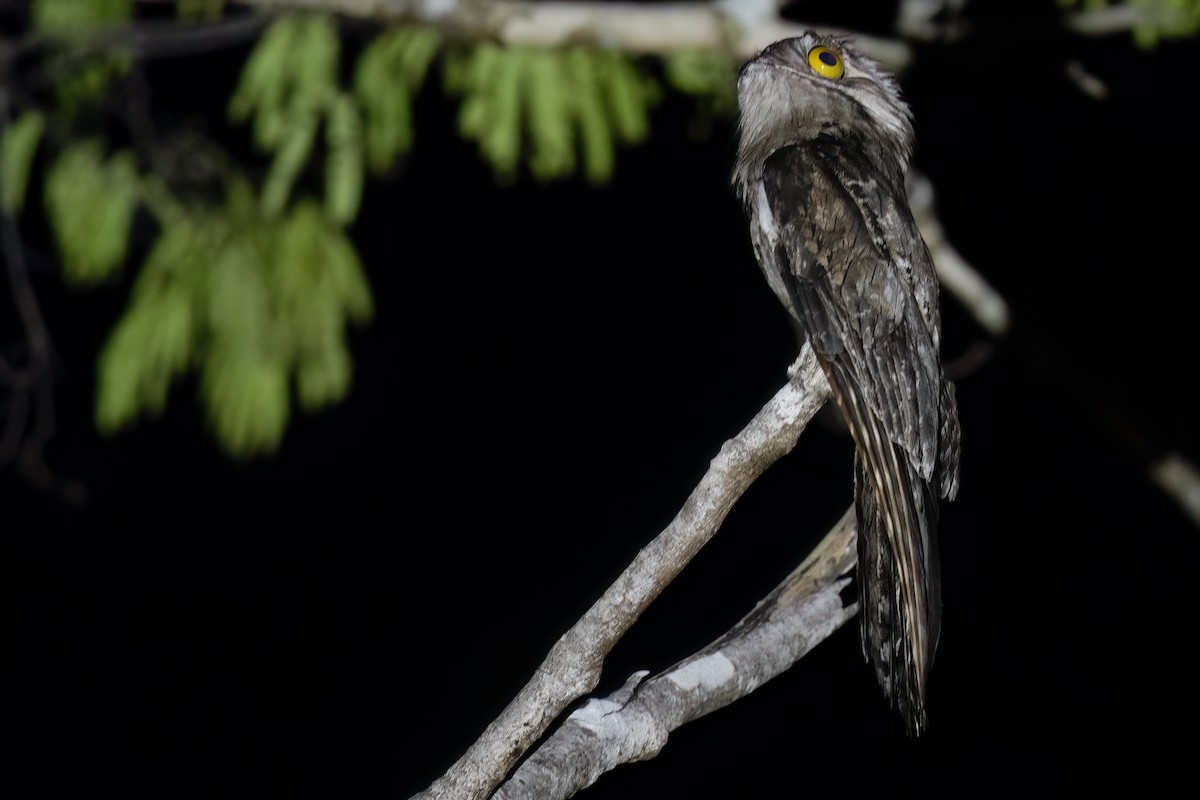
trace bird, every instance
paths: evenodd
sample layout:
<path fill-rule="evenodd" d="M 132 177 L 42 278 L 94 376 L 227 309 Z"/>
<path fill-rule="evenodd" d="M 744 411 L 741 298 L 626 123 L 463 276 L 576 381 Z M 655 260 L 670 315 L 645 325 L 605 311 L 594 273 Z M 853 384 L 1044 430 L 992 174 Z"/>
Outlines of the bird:
<path fill-rule="evenodd" d="M 907 202 L 904 179 L 915 147 L 912 114 L 894 77 L 855 49 L 851 41 L 810 32 L 770 44 L 740 68 L 737 81 L 740 132 L 731 182 L 747 214 L 755 257 L 770 287 L 807 338 L 828 381 L 836 405 L 855 443 L 854 492 L 858 532 L 856 573 L 863 652 L 890 704 L 898 709 L 910 737 L 926 729 L 929 676 L 940 636 L 942 607 L 937 532 L 940 500 L 952 500 L 958 492 L 961 438 L 955 388 L 945 376 L 940 357 L 939 289 L 933 263 Z"/>

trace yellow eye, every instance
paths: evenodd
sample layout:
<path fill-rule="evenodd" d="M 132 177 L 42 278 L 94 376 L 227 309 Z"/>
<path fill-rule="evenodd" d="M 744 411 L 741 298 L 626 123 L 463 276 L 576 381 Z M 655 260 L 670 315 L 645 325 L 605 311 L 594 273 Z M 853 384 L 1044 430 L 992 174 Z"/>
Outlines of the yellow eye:
<path fill-rule="evenodd" d="M 820 76 L 832 79 L 841 78 L 844 72 L 843 60 L 841 54 L 835 50 L 817 45 L 808 53 L 808 60 L 810 65 Z"/>

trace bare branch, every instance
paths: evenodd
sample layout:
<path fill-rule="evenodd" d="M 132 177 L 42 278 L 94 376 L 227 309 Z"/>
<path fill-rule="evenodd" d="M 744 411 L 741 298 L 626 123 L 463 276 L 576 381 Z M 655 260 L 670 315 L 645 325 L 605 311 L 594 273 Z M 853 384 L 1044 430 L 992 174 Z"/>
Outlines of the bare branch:
<path fill-rule="evenodd" d="M 1102 36 L 1130 30 L 1151 13 L 1136 4 L 1121 4 L 1070 13 L 1063 18 L 1064 27 L 1077 34 L 1092 36 Z"/>
<path fill-rule="evenodd" d="M 905 38 L 926 41 L 954 42 L 962 38 L 968 33 L 968 25 L 961 15 L 967 0 L 901 0 L 898 10 L 896 24 L 897 31 Z"/>
<path fill-rule="evenodd" d="M 1177 452 L 1171 451 L 1152 461 L 1148 466 L 1149 476 L 1181 509 L 1194 525 L 1200 528 L 1200 471 L 1195 464 Z"/>
<path fill-rule="evenodd" d="M 1065 73 L 1068 79 L 1084 94 L 1096 101 L 1102 101 L 1108 98 L 1108 89 L 1103 80 L 1088 71 L 1079 60 L 1070 60 L 1065 67 Z"/>
<path fill-rule="evenodd" d="M 550 724 L 570 703 L 594 689 L 599 679 L 604 657 L 658 595 L 713 536 L 737 500 L 769 466 L 791 450 L 805 426 L 829 397 L 829 387 L 811 349 L 806 344 L 793 368 L 793 377 L 758 413 L 740 433 L 722 446 L 711 466 L 670 524 L 648 545 L 579 621 L 558 640 L 529 682 L 464 755 L 418 798 L 482 798 L 488 795 Z"/>
<path fill-rule="evenodd" d="M 25 353 L 21 363 L 12 363 L 0 352 L 0 458 L 0 466 L 13 462 L 18 473 L 41 491 L 54 492 L 69 503 L 79 505 L 86 499 L 86 489 L 79 482 L 55 474 L 46 463 L 45 450 L 57 430 L 53 392 L 52 347 L 37 297 L 27 270 L 17 224 L 10 211 L 0 210 L 0 238 L 7 281 L 22 329 Z"/>
<path fill-rule="evenodd" d="M 908 179 L 908 193 L 910 206 L 923 238 L 930 250 L 941 283 L 947 290 L 958 298 L 984 329 L 997 338 L 1006 334 L 1010 324 L 1010 313 L 1006 301 L 957 251 L 946 238 L 935 208 L 933 185 L 926 176 L 911 170 Z"/>
<path fill-rule="evenodd" d="M 858 48 L 891 70 L 899 71 L 911 63 L 911 49 L 901 41 L 884 39 L 833 28 L 786 21 L 778 17 L 771 4 L 753 18 L 737 13 L 741 3 L 685 2 L 660 5 L 614 2 L 531 2 L 527 0 L 498 0 L 489 3 L 478 0 L 244 0 L 245 4 L 271 9 L 322 10 L 351 17 L 389 22 L 414 22 L 437 26 L 447 36 L 471 39 L 490 39 L 511 44 L 556 45 L 587 42 L 636 53 L 661 54 L 688 48 L 717 49 L 745 59 L 772 42 L 815 28 L 829 33 L 854 35 Z"/>
<path fill-rule="evenodd" d="M 852 507 L 805 561 L 723 637 L 639 686 L 647 672 L 636 672 L 621 690 L 606 698 L 592 700 L 571 715 L 495 794 L 497 800 L 569 797 L 620 764 L 652 758 L 665 746 L 670 732 L 687 723 L 740 699 L 787 669 L 856 614 L 858 604 L 844 605 L 839 593 L 852 580 L 846 576 L 856 563 L 856 518 Z"/>
<path fill-rule="evenodd" d="M 14 213 L 9 209 L 0 209 L 0 255 L 4 262 L 5 274 L 22 332 L 24 351 L 21 363 L 13 363 L 0 353 L 0 465 L 14 463 L 18 472 L 39 490 L 56 492 L 69 503 L 80 504 L 86 497 L 86 491 L 81 484 L 54 474 L 45 462 L 45 449 L 56 431 L 52 366 L 53 349 L 47 326 L 26 264 L 24 247 Z M 0 88 L 0 131 L 9 126 L 9 99 L 6 90 Z"/>

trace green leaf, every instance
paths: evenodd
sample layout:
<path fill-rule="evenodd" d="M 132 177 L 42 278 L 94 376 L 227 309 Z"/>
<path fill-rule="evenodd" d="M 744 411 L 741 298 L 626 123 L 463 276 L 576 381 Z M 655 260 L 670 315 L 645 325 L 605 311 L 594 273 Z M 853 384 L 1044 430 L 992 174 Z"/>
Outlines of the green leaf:
<path fill-rule="evenodd" d="M 253 243 L 243 231 L 241 235 L 231 232 L 225 242 L 214 242 L 213 260 L 205 271 L 206 321 L 210 334 L 217 342 L 228 341 L 248 351 L 264 350 L 270 345 L 271 331 L 271 296 L 264 279 L 261 263 Z"/>
<path fill-rule="evenodd" d="M 355 249 L 341 229 L 331 224 L 314 204 L 301 201 L 281 229 L 277 247 L 276 286 L 284 309 L 307 304 L 306 296 L 315 296 L 324 301 L 331 301 L 336 312 L 336 331 L 340 338 L 343 316 L 361 324 L 369 321 L 373 312 L 371 293 Z M 308 327 L 304 314 L 300 314 L 297 322 L 300 327 Z"/>
<path fill-rule="evenodd" d="M 482 133 L 481 150 L 491 163 L 498 179 L 504 182 L 515 178 L 521 150 L 521 133 L 520 118 L 523 75 L 528 54 L 526 48 L 510 48 L 502 53 L 491 89 L 487 128 Z"/>
<path fill-rule="evenodd" d="M 373 300 L 367 280 L 358 255 L 350 241 L 338 230 L 326 236 L 323 245 L 323 252 L 334 295 L 340 302 L 345 315 L 352 321 L 359 324 L 365 324 L 373 317 Z"/>
<path fill-rule="evenodd" d="M 46 178 L 45 197 L 47 212 L 63 258 L 64 273 L 67 281 L 81 284 L 97 282 L 112 275 L 125 260 L 129 232 L 139 195 L 139 180 L 131 152 L 122 151 L 105 161 L 100 143 L 94 139 L 69 145 L 51 167 Z"/>
<path fill-rule="evenodd" d="M 165 230 L 149 254 L 136 283 L 129 306 L 106 343 L 98 365 L 96 411 L 96 425 L 104 433 L 111 433 L 128 424 L 140 413 L 157 414 L 165 407 L 168 391 L 173 380 L 189 366 L 198 346 L 198 322 L 196 310 L 200 303 L 197 278 L 207 266 L 203 238 L 192 223 L 183 222 Z"/>
<path fill-rule="evenodd" d="M 288 83 L 289 56 L 294 53 L 299 20 L 291 17 L 284 17 L 273 23 L 259 41 L 242 71 L 238 86 L 231 99 L 228 113 L 232 122 L 244 122 L 254 113 L 281 116 Z M 273 147 L 277 130 L 267 130 L 256 122 L 256 143 L 263 148 Z"/>
<path fill-rule="evenodd" d="M 321 408 L 341 401 L 348 392 L 351 382 L 352 367 L 349 353 L 341 342 L 337 342 L 328 347 L 305 356 L 300 362 L 297 371 L 297 393 L 301 408 L 307 412 L 317 411 Z"/>
<path fill-rule="evenodd" d="M 417 92 L 424 82 L 429 66 L 441 45 L 441 36 L 434 28 L 410 27 L 401 29 L 398 33 L 402 46 L 398 48 L 398 68 L 400 77 L 409 92 L 410 96 L 415 96 Z"/>
<path fill-rule="evenodd" d="M 643 141 L 649 135 L 649 122 L 647 110 L 648 100 L 642 77 L 629 57 L 619 51 L 605 50 L 596 52 L 594 58 L 599 66 L 615 133 L 623 142 L 634 143 Z"/>
<path fill-rule="evenodd" d="M 147 308 L 153 308 L 154 312 L 147 323 L 148 347 L 148 357 L 146 381 L 144 388 L 143 400 L 148 410 L 156 415 L 165 407 L 167 389 L 173 379 L 183 372 L 189 364 L 193 352 L 196 329 L 195 299 L 186 284 L 177 283 L 169 290 L 164 292 L 151 303 L 143 301 Z"/>
<path fill-rule="evenodd" d="M 537 180 L 545 181 L 568 176 L 575 170 L 574 138 L 572 124 L 573 112 L 570 100 L 570 87 L 567 81 L 561 52 L 542 49 L 531 54 L 528 66 L 530 84 L 529 101 L 526 105 L 528 126 L 532 149 L 529 161 L 531 172 Z"/>
<path fill-rule="evenodd" d="M 210 423 L 219 442 L 230 455 L 240 458 L 248 458 L 274 451 L 281 441 L 290 413 L 287 373 L 281 364 L 238 350 L 219 348 L 210 352 L 202 374 L 201 388 L 209 414 Z"/>
<path fill-rule="evenodd" d="M 368 164 L 373 171 L 382 172 L 390 168 L 397 158 L 410 150 L 413 143 L 412 102 L 424 80 L 428 67 L 440 45 L 440 36 L 431 29 L 412 27 L 390 29 L 375 39 L 359 58 L 355 74 L 355 94 L 360 102 L 364 119 L 364 144 Z"/>
<path fill-rule="evenodd" d="M 704 100 L 711 112 L 723 114 L 731 113 L 736 106 L 736 65 L 732 58 L 722 52 L 698 49 L 681 49 L 673 52 L 666 57 L 664 64 L 667 81 L 677 90 Z"/>
<path fill-rule="evenodd" d="M 147 361 L 145 317 L 127 313 L 118 323 L 109 337 L 101 353 L 97 371 L 97 387 L 95 421 L 98 429 L 105 434 L 111 434 L 134 420 L 141 409 L 141 384 Z"/>
<path fill-rule="evenodd" d="M 362 128 L 358 107 L 353 98 L 345 94 L 340 94 L 332 106 L 326 125 L 326 136 L 328 151 L 326 161 L 326 184 L 325 209 L 330 219 L 342 225 L 350 223 L 358 213 L 363 191 Z"/>
<path fill-rule="evenodd" d="M 45 126 L 44 115 L 35 111 L 27 111 L 3 130 L 3 139 L 0 143 L 0 206 L 6 213 L 15 214 L 22 209 L 29 173 L 37 146 Z"/>
<path fill-rule="evenodd" d="M 609 119 L 605 111 L 604 104 L 597 81 L 592 53 L 577 47 L 569 52 L 567 65 L 574 85 L 574 91 L 586 177 L 593 184 L 603 183 L 610 179 L 615 161 L 615 146 Z"/>
<path fill-rule="evenodd" d="M 293 78 L 294 103 L 305 110 L 324 108 L 333 98 L 337 90 L 337 78 L 340 41 L 332 16 L 322 14 L 303 17 L 300 21 L 295 51 L 290 54 L 289 67 Z"/>
<path fill-rule="evenodd" d="M 279 214 L 286 204 L 294 184 L 305 164 L 314 145 L 319 119 L 314 113 L 294 117 L 273 161 L 269 172 L 263 184 L 261 195 L 261 207 L 263 214 L 269 218 Z"/>

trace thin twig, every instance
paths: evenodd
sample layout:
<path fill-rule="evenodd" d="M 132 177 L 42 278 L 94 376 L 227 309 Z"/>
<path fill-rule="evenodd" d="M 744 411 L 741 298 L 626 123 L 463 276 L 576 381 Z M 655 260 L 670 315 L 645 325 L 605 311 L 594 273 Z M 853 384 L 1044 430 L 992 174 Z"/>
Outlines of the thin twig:
<path fill-rule="evenodd" d="M 0 251 L 3 255 L 6 277 L 23 334 L 25 355 L 23 364 L 13 364 L 0 353 L 0 386 L 6 394 L 2 428 L 0 428 L 0 465 L 14 462 L 19 473 L 42 491 L 54 491 L 70 503 L 79 504 L 87 497 L 84 487 L 78 482 L 55 475 L 46 464 L 45 449 L 56 431 L 52 366 L 53 350 L 48 330 L 28 271 L 19 228 L 10 209 L 0 209 Z M 10 124 L 7 93 L 0 88 L 0 131 Z"/>

